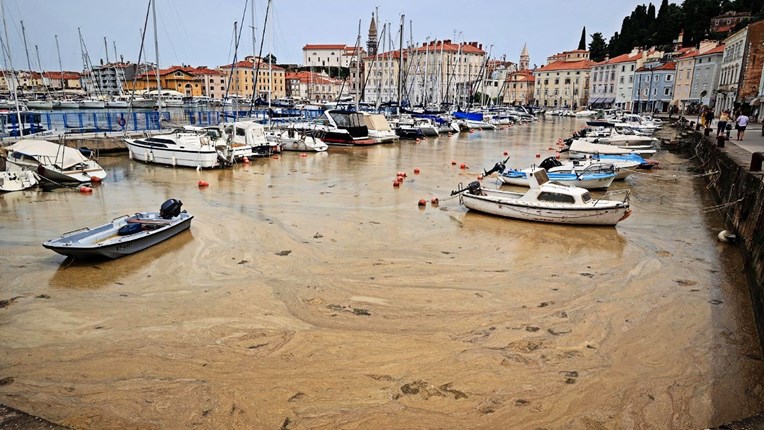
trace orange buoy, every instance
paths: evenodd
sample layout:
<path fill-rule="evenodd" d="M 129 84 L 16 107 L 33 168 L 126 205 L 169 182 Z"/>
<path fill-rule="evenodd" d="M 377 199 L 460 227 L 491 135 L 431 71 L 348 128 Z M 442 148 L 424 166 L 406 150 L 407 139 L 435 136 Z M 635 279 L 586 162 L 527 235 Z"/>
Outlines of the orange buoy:
<path fill-rule="evenodd" d="M 539 154 L 538 152 L 535 156 L 536 158 L 540 158 L 541 156 L 540 152 Z"/>
<path fill-rule="evenodd" d="M 508 151 L 504 151 L 503 154 L 505 156 L 509 155 L 508 154 Z"/>
<path fill-rule="evenodd" d="M 414 174 L 418 174 L 420 173 L 420 169 L 418 168 L 414 168 Z"/>
<path fill-rule="evenodd" d="M 477 180 L 482 180 L 484 178 L 483 175 L 478 175 L 477 178 Z"/>
<path fill-rule="evenodd" d="M 458 163 L 454 160 L 452 160 L 451 163 L 452 165 L 456 165 Z"/>
<path fill-rule="evenodd" d="M 80 186 L 78 189 L 80 193 L 92 193 L 93 189 L 91 187 L 85 186 Z"/>
<path fill-rule="evenodd" d="M 90 178 L 90 182 L 95 184 L 100 183 L 102 182 L 102 178 L 95 176 L 91 176 Z"/>
<path fill-rule="evenodd" d="M 245 156 L 245 157 L 242 158 L 242 162 L 245 164 L 251 163 L 250 162 L 249 158 Z"/>
<path fill-rule="evenodd" d="M 205 187 L 209 186 L 209 184 L 208 182 L 203 180 L 199 180 L 198 182 L 198 186 L 201 187 Z"/>
<path fill-rule="evenodd" d="M 467 167 L 465 163 L 461 163 L 460 165 L 460 169 L 466 169 Z"/>
<path fill-rule="evenodd" d="M 271 158 L 275 159 L 279 159 L 278 155 L 275 155 Z"/>
<path fill-rule="evenodd" d="M 556 153 L 555 157 L 557 158 L 555 159 L 559 159 L 560 157 L 560 153 Z"/>
<path fill-rule="evenodd" d="M 439 204 L 439 199 L 436 197 L 435 197 L 431 199 L 431 205 L 436 206 Z"/>
<path fill-rule="evenodd" d="M 425 199 L 420 199 L 418 202 L 418 206 L 425 207 L 427 203 Z"/>
<path fill-rule="evenodd" d="M 398 180 L 394 180 L 396 181 L 393 181 L 393 187 L 398 187 L 400 186 L 400 182 Z"/>

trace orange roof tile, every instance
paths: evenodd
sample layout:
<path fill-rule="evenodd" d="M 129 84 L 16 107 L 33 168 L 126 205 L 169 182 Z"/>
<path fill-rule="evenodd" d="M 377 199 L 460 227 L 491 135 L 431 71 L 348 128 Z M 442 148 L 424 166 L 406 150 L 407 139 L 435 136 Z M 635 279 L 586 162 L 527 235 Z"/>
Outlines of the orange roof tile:
<path fill-rule="evenodd" d="M 552 63 L 546 65 L 539 68 L 538 71 L 545 71 L 570 70 L 585 69 L 589 69 L 595 64 L 593 61 L 584 59 L 586 60 L 572 61 L 556 61 Z"/>
<path fill-rule="evenodd" d="M 346 44 L 308 44 L 303 47 L 303 50 L 329 50 L 331 49 L 342 50 L 346 48 Z"/>
<path fill-rule="evenodd" d="M 725 48 L 725 44 L 721 44 L 716 47 L 699 55 L 700 56 L 705 55 L 709 55 L 723 53 Z"/>
<path fill-rule="evenodd" d="M 636 61 L 642 57 L 641 53 L 638 53 L 634 55 L 630 55 L 630 53 L 626 53 L 613 58 L 608 60 L 606 64 L 612 64 L 619 63 Z"/>
<path fill-rule="evenodd" d="M 676 66 L 675 62 L 667 62 L 657 67 L 649 68 L 644 66 L 636 70 L 636 72 L 650 71 L 675 70 Z"/>
<path fill-rule="evenodd" d="M 78 72 L 63 71 L 65 72 L 44 72 L 44 76 L 50 79 L 68 79 L 66 80 L 79 79 L 82 75 Z"/>

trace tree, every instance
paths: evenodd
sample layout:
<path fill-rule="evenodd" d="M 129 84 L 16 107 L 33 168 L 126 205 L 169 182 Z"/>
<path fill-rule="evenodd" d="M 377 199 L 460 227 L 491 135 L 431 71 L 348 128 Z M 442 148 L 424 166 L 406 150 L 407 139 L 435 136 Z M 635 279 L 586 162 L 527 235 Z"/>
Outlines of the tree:
<path fill-rule="evenodd" d="M 586 48 L 586 29 L 587 28 L 583 27 L 579 44 L 577 49 L 580 50 L 585 50 Z"/>
<path fill-rule="evenodd" d="M 270 53 L 262 60 L 266 63 L 271 64 L 275 64 L 277 63 L 277 59 L 276 58 L 273 54 Z"/>
<path fill-rule="evenodd" d="M 613 36 L 609 39 L 608 46 L 608 53 L 610 58 L 613 58 L 621 54 L 617 49 L 618 47 L 619 40 L 619 36 L 620 36 L 618 32 L 615 32 Z"/>
<path fill-rule="evenodd" d="M 591 35 L 590 36 L 592 40 L 589 45 L 590 56 L 590 60 L 597 62 L 603 61 L 608 54 L 608 47 L 602 33 L 598 32 Z"/>

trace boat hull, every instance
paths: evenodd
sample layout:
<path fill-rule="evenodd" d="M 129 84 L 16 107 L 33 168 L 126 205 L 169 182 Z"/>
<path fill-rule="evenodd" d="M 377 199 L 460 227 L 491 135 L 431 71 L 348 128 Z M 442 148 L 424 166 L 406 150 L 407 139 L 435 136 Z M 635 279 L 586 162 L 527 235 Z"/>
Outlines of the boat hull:
<path fill-rule="evenodd" d="M 211 168 L 219 166 L 218 157 L 218 153 L 214 148 L 206 149 L 192 150 L 163 148 L 155 145 L 148 144 L 139 139 L 125 139 L 129 152 L 129 157 L 134 160 L 141 161 L 152 164 L 160 164 L 172 166 Z"/>
<path fill-rule="evenodd" d="M 17 172 L 9 171 L 0 172 L 0 192 L 9 192 L 18 191 L 33 187 L 38 184 L 37 178 L 33 172 L 29 171 L 23 171 Z"/>
<path fill-rule="evenodd" d="M 607 189 L 616 178 L 616 174 L 606 175 L 587 175 L 565 174 L 557 174 L 553 172 L 548 172 L 551 181 L 593 190 L 596 189 Z M 504 184 L 526 187 L 530 186 L 529 185 L 526 172 L 519 172 L 516 174 L 513 173 L 509 175 L 500 175 L 499 177 Z"/>
<path fill-rule="evenodd" d="M 120 228 L 128 224 L 128 216 L 117 219 L 111 223 L 93 229 L 89 229 L 82 232 L 64 236 L 43 243 L 44 247 L 52 250 L 62 255 L 79 259 L 113 259 L 136 253 L 166 240 L 190 228 L 193 215 L 183 212 L 165 225 L 152 230 L 145 230 L 134 234 L 109 238 L 117 233 Z M 105 236 L 105 240 L 99 240 L 101 236 Z"/>
<path fill-rule="evenodd" d="M 469 209 L 497 216 L 522 220 L 549 223 L 562 224 L 614 226 L 620 221 L 628 217 L 631 212 L 628 204 L 619 202 L 602 202 L 610 204 L 589 208 L 566 208 L 559 205 L 544 205 L 534 202 L 526 202 L 493 193 L 486 195 L 475 195 L 465 192 L 461 196 L 464 205 Z"/>

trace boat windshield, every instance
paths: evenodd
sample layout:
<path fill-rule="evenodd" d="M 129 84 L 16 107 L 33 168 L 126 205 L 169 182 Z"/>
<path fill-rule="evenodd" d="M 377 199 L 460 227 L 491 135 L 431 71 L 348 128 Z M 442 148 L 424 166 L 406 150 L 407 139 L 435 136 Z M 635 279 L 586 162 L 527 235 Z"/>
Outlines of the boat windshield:
<path fill-rule="evenodd" d="M 592 200 L 591 196 L 589 192 L 585 192 L 581 195 L 583 203 L 587 203 Z"/>

